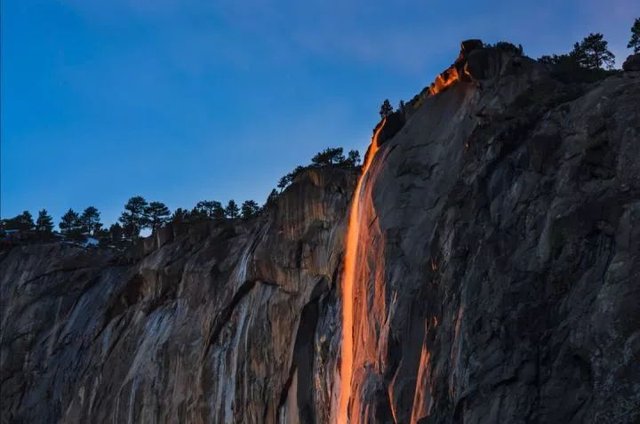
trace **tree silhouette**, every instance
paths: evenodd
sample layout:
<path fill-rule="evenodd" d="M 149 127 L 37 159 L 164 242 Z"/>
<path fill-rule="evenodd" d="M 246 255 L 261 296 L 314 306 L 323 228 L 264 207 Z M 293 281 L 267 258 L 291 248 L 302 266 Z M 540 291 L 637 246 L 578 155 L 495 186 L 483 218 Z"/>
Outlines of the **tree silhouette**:
<path fill-rule="evenodd" d="M 204 201 L 199 201 L 193 211 L 193 212 L 197 217 L 206 218 L 210 218 L 216 220 L 220 220 L 225 218 L 225 213 L 224 209 L 222 205 L 219 201 L 214 201 L 202 200 Z"/>
<path fill-rule="evenodd" d="M 355 150 L 350 150 L 352 151 L 349 151 L 347 156 L 346 163 L 349 167 L 350 166 L 354 167 L 359 165 L 361 161 L 360 155 L 359 151 Z"/>
<path fill-rule="evenodd" d="M 273 188 L 266 200 L 265 204 L 265 208 L 272 205 L 276 204 L 277 201 L 279 197 L 279 191 Z"/>
<path fill-rule="evenodd" d="M 292 173 L 290 173 L 280 178 L 280 179 L 277 185 L 277 188 L 281 191 L 283 191 L 287 186 L 291 184 L 293 177 L 292 178 Z"/>
<path fill-rule="evenodd" d="M 52 217 L 48 213 L 45 208 L 39 211 L 38 217 L 36 221 L 35 230 L 42 236 L 48 237 L 48 236 L 52 235 L 53 228 L 54 226 Z"/>
<path fill-rule="evenodd" d="M 24 232 L 34 230 L 35 226 L 32 216 L 30 212 L 25 210 L 20 214 L 12 218 L 6 219 L 2 221 L 2 225 L 4 230 L 16 230 Z"/>
<path fill-rule="evenodd" d="M 554 54 L 552 55 L 544 55 L 539 58 L 538 57 L 538 62 L 548 65 L 554 66 L 559 64 L 564 60 L 570 56 L 566 55 L 567 54 L 559 55 Z M 575 50 L 575 45 L 574 48 Z"/>
<path fill-rule="evenodd" d="M 303 172 L 306 168 L 306 167 L 301 166 L 297 166 L 293 171 L 287 174 L 280 179 L 278 183 L 277 187 L 282 191 L 295 180 L 295 178 Z M 316 157 L 321 154 L 320 153 L 315 156 Z"/>
<path fill-rule="evenodd" d="M 258 215 L 260 208 L 256 201 L 251 200 L 247 200 L 242 203 L 241 210 L 242 218 L 246 220 Z"/>
<path fill-rule="evenodd" d="M 100 214 L 97 208 L 90 206 L 85 209 L 80 217 L 80 223 L 82 227 L 82 232 L 89 235 L 96 235 L 98 231 L 102 228 L 102 224 L 100 221 Z"/>
<path fill-rule="evenodd" d="M 640 53 L 640 18 L 636 18 L 631 29 L 632 36 L 626 48 L 632 48 L 634 53 Z"/>
<path fill-rule="evenodd" d="M 61 218 L 59 225 L 60 230 L 63 235 L 68 238 L 73 239 L 78 239 L 82 237 L 82 233 L 83 227 L 80 218 L 79 214 L 71 209 L 69 209 Z"/>
<path fill-rule="evenodd" d="M 385 99 L 382 104 L 379 112 L 381 117 L 383 118 L 387 117 L 393 113 L 393 108 L 389 100 Z"/>
<path fill-rule="evenodd" d="M 214 201 L 211 218 L 212 218 L 216 221 L 221 221 L 225 219 L 226 217 L 226 212 L 221 203 L 222 202 Z"/>
<path fill-rule="evenodd" d="M 177 208 L 174 212 L 171 217 L 171 222 L 177 223 L 181 223 L 187 221 L 189 217 L 190 213 L 186 210 L 182 208 Z"/>
<path fill-rule="evenodd" d="M 318 166 L 325 166 L 339 164 L 344 162 L 345 158 L 343 154 L 343 148 L 340 147 L 336 148 L 328 148 L 316 154 L 311 160 L 313 165 Z"/>
<path fill-rule="evenodd" d="M 123 236 L 123 229 L 120 225 L 119 223 L 113 223 L 109 228 L 109 237 L 111 241 L 115 244 L 122 242 Z"/>
<path fill-rule="evenodd" d="M 229 200 L 229 201 L 225 209 L 225 213 L 226 215 L 229 219 L 233 219 L 238 218 L 239 214 L 240 211 L 238 206 L 234 200 Z"/>
<path fill-rule="evenodd" d="M 148 224 L 148 218 L 146 212 L 148 205 L 146 200 L 141 196 L 134 196 L 128 200 L 124 207 L 125 211 L 120 216 L 119 221 L 123 227 L 125 236 L 131 238 L 136 238 L 139 236 L 141 229 L 146 227 Z"/>
<path fill-rule="evenodd" d="M 570 54 L 581 67 L 594 70 L 597 69 L 611 69 L 613 66 L 615 58 L 614 54 L 608 50 L 608 42 L 604 38 L 603 34 L 599 33 L 591 33 L 579 43 L 575 43 L 573 51 Z"/>
<path fill-rule="evenodd" d="M 161 202 L 154 201 L 149 203 L 149 204 L 145 210 L 146 215 L 148 224 L 151 228 L 153 232 L 169 221 L 171 213 L 167 206 Z"/>

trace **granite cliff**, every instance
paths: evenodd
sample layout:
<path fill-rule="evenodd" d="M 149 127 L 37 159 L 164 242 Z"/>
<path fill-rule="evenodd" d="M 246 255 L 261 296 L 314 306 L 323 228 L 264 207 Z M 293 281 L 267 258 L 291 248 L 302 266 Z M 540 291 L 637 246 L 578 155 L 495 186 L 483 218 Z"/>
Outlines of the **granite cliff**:
<path fill-rule="evenodd" d="M 632 69 L 592 83 L 558 81 L 543 65 L 511 51 L 465 43 L 459 58 L 433 85 L 377 126 L 376 145 L 357 192 L 357 173 L 335 168 L 308 169 L 257 219 L 243 223 L 167 226 L 127 255 L 105 249 L 86 249 L 57 243 L 17 246 L 0 253 L 2 423 L 102 422 L 285 423 L 375 422 L 388 423 L 632 423 L 640 421 L 640 74 Z M 358 226 L 354 286 L 348 294 L 343 291 L 345 236 L 352 225 Z M 342 349 L 345 313 L 352 319 L 349 384 L 342 383 L 345 355 Z M 348 219 L 353 197 L 360 202 L 355 225 Z"/>

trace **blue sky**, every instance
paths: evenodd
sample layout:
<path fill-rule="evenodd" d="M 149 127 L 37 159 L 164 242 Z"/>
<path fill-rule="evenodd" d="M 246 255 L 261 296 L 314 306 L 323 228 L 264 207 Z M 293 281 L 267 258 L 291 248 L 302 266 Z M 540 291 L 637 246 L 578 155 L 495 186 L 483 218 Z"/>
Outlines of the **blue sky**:
<path fill-rule="evenodd" d="M 522 44 L 530 57 L 567 50 L 588 32 L 603 32 L 620 64 L 629 52 L 626 47 L 633 18 L 640 15 L 640 2 L 634 0 L 586 1 L 447 1 L 195 0 L 3 0 L 2 7 L 1 216 L 8 217 L 27 210 L 49 209 L 56 221 L 69 206 L 79 211 L 92 204 L 100 209 L 106 223 L 116 220 L 126 200 L 134 194 L 165 202 L 171 208 L 192 207 L 199 199 L 263 200 L 280 177 L 328 145 L 365 150 L 382 100 L 410 99 L 456 57 L 460 40 L 479 37 L 488 42 L 507 40 Z"/>

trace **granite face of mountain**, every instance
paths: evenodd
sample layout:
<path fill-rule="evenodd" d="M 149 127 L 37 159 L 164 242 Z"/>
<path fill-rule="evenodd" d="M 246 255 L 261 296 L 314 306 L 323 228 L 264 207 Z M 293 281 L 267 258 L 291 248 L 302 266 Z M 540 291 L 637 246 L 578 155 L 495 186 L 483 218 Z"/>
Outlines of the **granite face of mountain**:
<path fill-rule="evenodd" d="M 459 80 L 435 95 L 422 94 L 391 118 L 366 180 L 381 236 L 367 250 L 370 266 L 383 277 L 376 287 L 367 287 L 367 303 L 383 305 L 363 311 L 363 321 L 375 335 L 375 361 L 353 371 L 359 382 L 352 390 L 351 422 L 440 423 L 632 423 L 640 421 L 640 108 L 640 72 L 622 72 L 595 83 L 565 83 L 555 80 L 544 66 L 506 50 L 473 47 L 456 61 Z M 326 168 L 305 171 L 260 218 L 245 223 L 175 226 L 164 229 L 130 255 L 58 244 L 22 245 L 0 253 L 2 423 L 46 423 L 57 422 L 330 423 L 334 419 L 340 379 L 341 311 L 340 286 L 348 208 L 358 176 L 352 171 Z"/>
<path fill-rule="evenodd" d="M 107 251 L 52 244 L 15 247 L 0 258 L 2 298 L 2 422 L 50 423 L 55 422 L 104 422 L 127 423 L 152 422 L 275 422 L 287 398 L 287 389 L 292 383 L 292 361 L 311 350 L 318 307 L 335 293 L 335 271 L 339 267 L 344 217 L 357 173 L 338 169 L 308 172 L 281 196 L 276 206 L 257 221 L 220 228 L 212 224 L 163 231 L 157 239 L 148 241 L 137 258 L 121 258 Z"/>

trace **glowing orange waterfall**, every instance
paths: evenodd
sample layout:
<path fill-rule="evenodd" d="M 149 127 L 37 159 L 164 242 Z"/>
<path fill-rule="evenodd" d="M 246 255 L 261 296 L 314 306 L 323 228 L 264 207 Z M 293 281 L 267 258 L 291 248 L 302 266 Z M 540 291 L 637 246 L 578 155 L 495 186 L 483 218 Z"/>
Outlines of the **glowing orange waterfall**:
<path fill-rule="evenodd" d="M 352 396 L 351 389 L 355 354 L 354 347 L 354 329 L 356 308 L 355 307 L 356 287 L 355 283 L 365 264 L 359 262 L 359 248 L 361 237 L 361 228 L 366 228 L 367 224 L 362 225 L 363 199 L 363 187 L 378 148 L 378 137 L 386 122 L 386 117 L 379 125 L 374 134 L 362 168 L 362 173 L 357 183 L 350 211 L 348 225 L 346 241 L 344 271 L 342 281 L 342 340 L 341 355 L 339 408 L 336 419 L 338 424 L 346 424 L 349 420 L 349 402 Z M 359 322 L 357 326 L 361 326 L 363 322 Z"/>
<path fill-rule="evenodd" d="M 377 420 L 379 411 L 378 404 L 362 394 L 369 393 L 388 369 L 389 347 L 389 322 L 397 297 L 389 292 L 385 278 L 385 236 L 380 224 L 373 201 L 373 191 L 375 180 L 382 167 L 382 160 L 373 161 L 379 149 L 379 137 L 387 121 L 385 117 L 376 128 L 356 186 L 349 214 L 345 245 L 345 255 L 341 294 L 342 304 L 342 335 L 339 394 L 337 404 L 332 404 L 331 421 L 337 424 L 355 424 Z M 412 424 L 429 415 L 431 406 L 430 365 L 430 353 L 425 343 L 422 348 L 417 371 L 417 381 L 410 418 Z M 451 66 L 437 77 L 429 88 L 428 95 L 434 96 L 459 81 L 459 75 L 456 66 Z M 389 386 L 387 390 L 391 415 L 396 416 L 393 387 Z M 432 267 L 437 270 L 437 264 L 433 262 Z"/>

